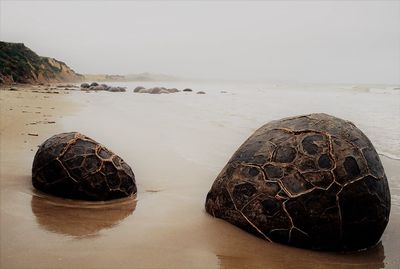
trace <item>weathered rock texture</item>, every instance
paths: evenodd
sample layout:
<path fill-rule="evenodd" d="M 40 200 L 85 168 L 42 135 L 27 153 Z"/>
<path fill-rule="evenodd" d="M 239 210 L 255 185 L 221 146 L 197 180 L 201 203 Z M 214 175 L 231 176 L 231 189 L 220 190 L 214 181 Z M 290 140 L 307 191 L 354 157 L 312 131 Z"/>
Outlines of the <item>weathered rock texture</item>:
<path fill-rule="evenodd" d="M 86 200 L 107 200 L 126 197 L 136 193 L 135 175 L 129 165 L 124 162 L 121 158 L 102 145 L 91 139 L 77 132 L 57 134 L 46 140 L 39 148 L 35 156 L 32 169 L 32 182 L 34 187 L 44 192 L 58 196 L 68 198 Z"/>
<path fill-rule="evenodd" d="M 206 198 L 206 208 L 207 212 L 268 240 L 305 248 L 328 250 L 353 250 L 366 248 L 375 245 L 379 240 L 389 220 L 390 204 L 390 194 L 387 180 L 379 156 L 368 138 L 350 122 L 324 114 L 313 114 L 273 121 L 261 127 L 237 150 L 217 178 Z"/>

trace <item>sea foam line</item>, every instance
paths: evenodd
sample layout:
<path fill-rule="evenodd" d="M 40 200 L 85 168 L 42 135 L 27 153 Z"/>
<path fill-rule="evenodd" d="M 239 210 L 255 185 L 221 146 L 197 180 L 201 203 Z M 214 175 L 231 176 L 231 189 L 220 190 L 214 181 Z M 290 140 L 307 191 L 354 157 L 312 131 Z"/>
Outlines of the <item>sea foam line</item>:
<path fill-rule="evenodd" d="M 381 156 L 384 156 L 385 157 L 393 160 L 400 161 L 400 157 L 396 155 L 390 153 L 384 152 L 379 152 L 378 150 L 378 154 Z"/>

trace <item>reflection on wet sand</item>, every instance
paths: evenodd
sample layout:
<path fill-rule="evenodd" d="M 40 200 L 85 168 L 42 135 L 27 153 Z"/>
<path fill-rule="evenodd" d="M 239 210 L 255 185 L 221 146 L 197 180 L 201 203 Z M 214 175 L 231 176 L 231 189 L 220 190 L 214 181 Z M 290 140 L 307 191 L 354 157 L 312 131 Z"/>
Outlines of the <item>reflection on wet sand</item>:
<path fill-rule="evenodd" d="M 292 248 L 291 251 L 284 251 L 264 253 L 263 260 L 267 262 L 260 264 L 260 260 L 247 257 L 238 257 L 223 255 L 217 255 L 219 265 L 221 269 L 246 268 L 265 268 L 265 267 L 273 269 L 284 268 L 291 268 L 302 269 L 317 268 L 322 269 L 326 268 L 345 269 L 355 268 L 366 269 L 372 269 L 385 268 L 384 258 L 385 260 L 384 247 L 380 241 L 376 246 L 368 250 L 358 252 L 342 254 L 338 253 L 326 252 L 311 251 Z M 306 252 L 301 255 L 296 254 L 297 250 L 300 252 Z M 297 261 L 294 263 L 293 257 L 297 257 Z"/>
<path fill-rule="evenodd" d="M 75 201 L 53 197 L 32 195 L 31 207 L 37 222 L 43 228 L 52 232 L 79 237 L 90 236 L 96 235 L 101 230 L 111 228 L 115 226 L 128 216 L 132 214 L 136 207 L 136 200 L 132 198 L 123 199 L 110 202 L 95 202 Z"/>

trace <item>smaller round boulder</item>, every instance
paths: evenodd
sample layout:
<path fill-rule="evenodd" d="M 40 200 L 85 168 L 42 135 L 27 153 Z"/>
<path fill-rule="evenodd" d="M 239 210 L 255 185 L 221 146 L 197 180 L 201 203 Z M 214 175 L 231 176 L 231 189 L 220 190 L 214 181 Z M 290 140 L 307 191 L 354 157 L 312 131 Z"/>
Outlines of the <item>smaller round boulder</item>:
<path fill-rule="evenodd" d="M 192 92 L 194 90 L 187 88 L 182 91 L 184 92 Z"/>
<path fill-rule="evenodd" d="M 32 183 L 35 188 L 46 193 L 66 198 L 85 200 L 94 200 L 100 201 L 126 197 L 136 193 L 137 189 L 136 186 L 134 173 L 128 164 L 124 162 L 121 158 L 102 145 L 90 138 L 77 132 L 71 132 L 67 133 L 62 133 L 51 137 L 41 144 L 34 158 L 32 170 Z"/>

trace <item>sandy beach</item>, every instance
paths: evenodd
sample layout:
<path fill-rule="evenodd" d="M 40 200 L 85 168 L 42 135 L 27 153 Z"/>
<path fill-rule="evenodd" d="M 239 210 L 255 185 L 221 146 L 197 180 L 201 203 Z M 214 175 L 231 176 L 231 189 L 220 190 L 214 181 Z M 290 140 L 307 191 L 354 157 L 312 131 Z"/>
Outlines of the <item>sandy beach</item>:
<path fill-rule="evenodd" d="M 0 237 L 1 243 L 0 268 L 268 268 L 400 268 L 399 250 L 400 246 L 400 151 L 399 94 L 385 91 L 358 91 L 336 86 L 272 87 L 233 85 L 193 85 L 193 90 L 204 90 L 207 94 L 183 93 L 157 95 L 133 93 L 134 84 L 126 83 L 127 92 L 119 93 L 102 92 L 88 93 L 77 90 L 59 90 L 47 92 L 42 87 L 20 86 L 11 91 L 7 88 L 0 90 L 1 125 L 0 152 Z M 380 154 L 391 187 L 392 203 L 390 221 L 379 244 L 372 249 L 356 253 L 335 253 L 310 251 L 267 242 L 221 220 L 213 218 L 204 211 L 205 197 L 215 178 L 236 149 L 261 125 L 271 120 L 311 112 L 324 112 L 353 121 L 371 140 Z M 34 190 L 31 184 L 31 165 L 38 145 L 55 133 L 79 131 L 105 145 L 118 154 L 130 165 L 135 173 L 138 189 L 137 197 L 102 203 L 79 202 L 52 197 Z M 182 85 L 176 83 L 172 86 L 182 89 Z M 148 82 L 144 86 L 154 86 Z"/>

